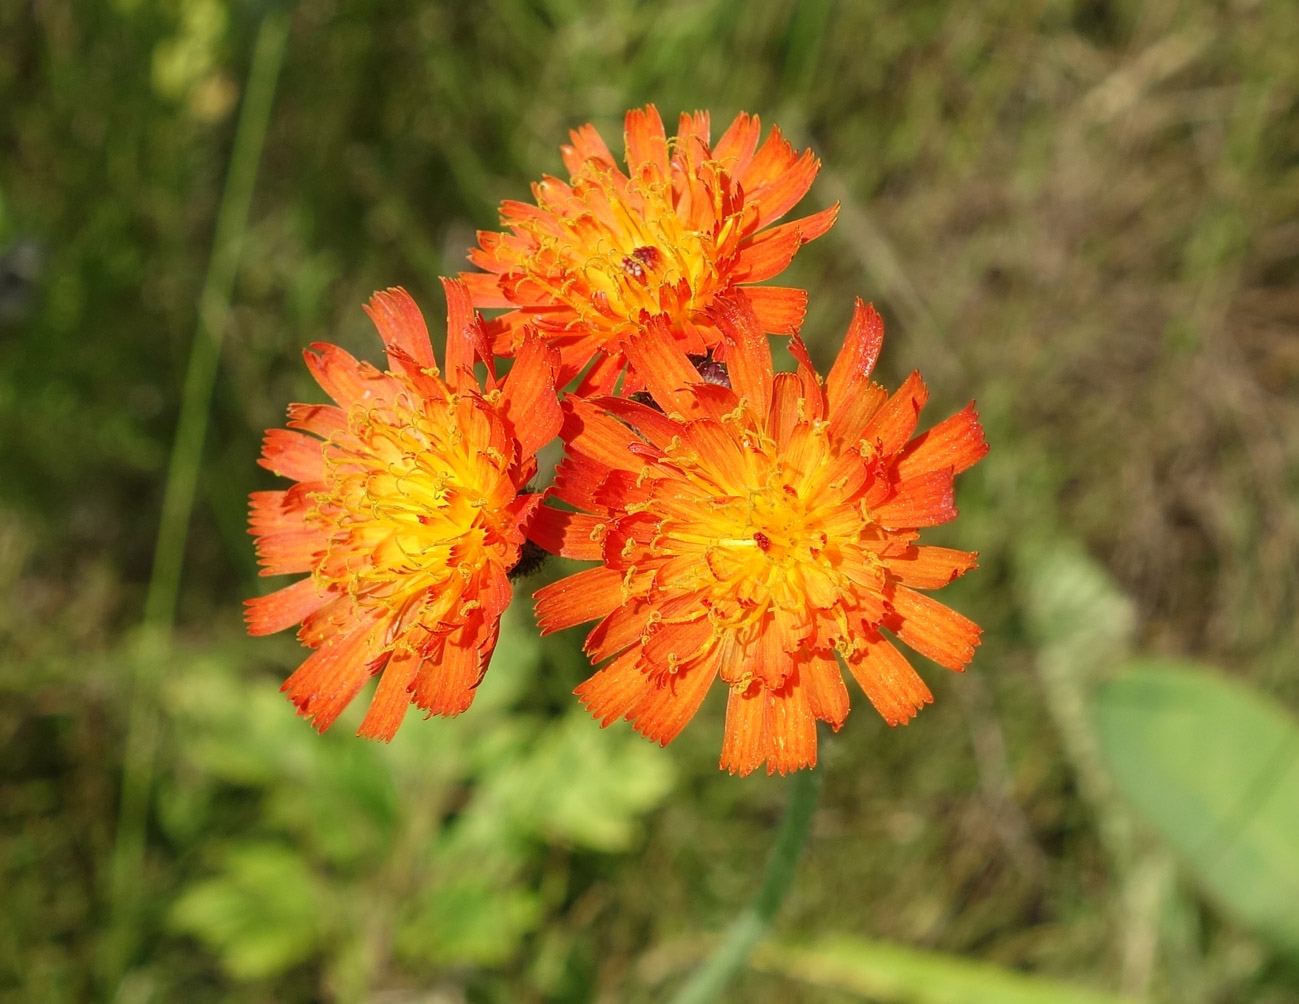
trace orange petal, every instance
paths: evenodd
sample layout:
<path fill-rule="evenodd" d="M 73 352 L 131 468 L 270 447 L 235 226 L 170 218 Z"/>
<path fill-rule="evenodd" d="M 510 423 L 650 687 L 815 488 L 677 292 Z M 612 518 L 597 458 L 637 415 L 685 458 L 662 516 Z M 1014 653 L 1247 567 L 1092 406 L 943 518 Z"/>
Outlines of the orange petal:
<path fill-rule="evenodd" d="M 862 431 L 862 437 L 873 446 L 882 457 L 889 457 L 901 450 L 914 432 L 920 410 L 927 400 L 927 390 L 918 372 L 913 371 L 899 389 L 875 412 Z"/>
<path fill-rule="evenodd" d="M 310 503 L 300 494 L 287 491 L 260 491 L 249 494 L 249 533 L 256 536 L 290 532 L 298 532 L 310 529 L 305 517 Z"/>
<path fill-rule="evenodd" d="M 492 359 L 484 329 L 474 310 L 468 289 L 461 280 L 441 277 L 447 301 L 446 383 L 455 392 L 470 386 L 477 390 L 477 381 L 473 373 L 473 364 L 476 355 L 486 360 Z"/>
<path fill-rule="evenodd" d="M 601 560 L 603 552 L 603 542 L 608 529 L 608 521 L 600 517 L 586 514 L 563 511 L 547 506 L 541 506 L 528 526 L 528 538 L 550 553 L 577 560 Z"/>
<path fill-rule="evenodd" d="M 836 732 L 841 727 L 849 711 L 849 697 L 838 662 L 833 655 L 813 653 L 804 661 L 799 662 L 797 671 L 800 684 L 807 693 L 808 704 L 811 714 L 817 719 L 828 722 Z"/>
<path fill-rule="evenodd" d="M 422 709 L 436 715 L 454 717 L 468 708 L 486 671 L 491 650 L 481 651 L 475 641 L 475 625 L 470 623 L 445 640 L 441 660 L 425 659 L 411 688 L 413 702 Z"/>
<path fill-rule="evenodd" d="M 617 719 L 627 716 L 652 687 L 648 674 L 639 667 L 639 650 L 633 650 L 625 653 L 609 665 L 597 672 L 577 687 L 574 692 L 579 698 L 584 707 L 600 720 L 601 727 L 606 727 Z"/>
<path fill-rule="evenodd" d="M 669 445 L 673 438 L 681 434 L 681 424 L 669 418 L 661 412 L 633 400 L 621 397 L 615 398 L 606 397 L 596 401 L 598 405 L 630 426 L 656 447 L 662 449 Z"/>
<path fill-rule="evenodd" d="M 713 420 L 698 420 L 686 423 L 681 428 L 681 438 L 684 445 L 695 453 L 698 461 L 713 475 L 720 490 L 729 490 L 733 487 L 746 484 L 751 475 L 749 461 L 740 445 L 733 438 L 729 427 Z"/>
<path fill-rule="evenodd" d="M 731 687 L 728 699 L 720 766 L 733 774 L 748 775 L 760 765 L 765 755 L 764 719 L 766 715 L 767 693 L 760 681 L 753 680 L 746 687 Z"/>
<path fill-rule="evenodd" d="M 299 432 L 279 428 L 267 430 L 263 442 L 262 456 L 257 463 L 278 475 L 302 482 L 322 481 L 326 476 L 327 468 L 324 456 L 322 440 Z"/>
<path fill-rule="evenodd" d="M 772 404 L 767 420 L 767 429 L 782 451 L 787 445 L 795 425 L 806 418 L 807 404 L 803 404 L 804 415 L 800 416 L 800 401 L 804 399 L 804 388 L 798 377 L 791 373 L 778 373 L 774 377 Z"/>
<path fill-rule="evenodd" d="M 691 388 L 703 383 L 703 379 L 676 343 L 663 318 L 655 316 L 636 333 L 622 343 L 622 349 L 636 376 L 645 386 L 652 397 L 669 416 L 673 412 L 689 417 L 699 412 L 699 399 L 689 392 Z"/>
<path fill-rule="evenodd" d="M 951 467 L 956 474 L 966 470 L 985 455 L 989 449 L 972 403 L 961 411 L 936 425 L 910 442 L 900 456 L 897 468 L 901 476 L 906 477 L 928 470 Z"/>
<path fill-rule="evenodd" d="M 644 692 L 641 699 L 630 713 L 634 728 L 647 738 L 665 746 L 676 737 L 697 711 L 716 675 L 716 661 L 711 659 L 705 659 L 674 674 L 662 673 L 648 677 L 652 685 Z"/>
<path fill-rule="evenodd" d="M 297 624 L 328 601 L 327 595 L 321 592 L 312 578 L 306 578 L 266 595 L 245 600 L 244 614 L 248 632 L 252 637 L 272 634 Z"/>
<path fill-rule="evenodd" d="M 614 157 L 594 126 L 587 124 L 569 133 L 573 144 L 561 146 L 561 156 L 570 175 L 577 175 L 586 161 L 595 161 L 610 167 L 617 166 Z"/>
<path fill-rule="evenodd" d="M 667 141 L 664 126 L 655 106 L 651 104 L 642 109 L 634 109 L 627 112 L 625 119 L 626 160 L 631 176 L 657 180 L 666 179 L 669 174 Z"/>
<path fill-rule="evenodd" d="M 727 351 L 727 366 L 732 388 L 740 398 L 747 400 L 749 407 L 761 418 L 768 414 L 772 398 L 773 364 L 768 341 L 748 300 L 743 294 L 731 295 L 722 294 L 715 298 L 709 313 L 728 340 Z"/>
<path fill-rule="evenodd" d="M 643 599 L 634 599 L 629 603 L 618 607 L 603 620 L 588 634 L 583 647 L 593 664 L 617 654 L 640 640 L 654 606 Z"/>
<path fill-rule="evenodd" d="M 300 714 L 314 719 L 313 726 L 320 732 L 325 731 L 372 675 L 369 665 L 371 643 L 375 625 L 370 620 L 359 624 L 347 635 L 332 638 L 323 644 L 286 680 L 281 689 L 298 708 Z"/>
<path fill-rule="evenodd" d="M 525 458 L 534 454 L 557 435 L 562 423 L 562 415 L 556 394 L 555 379 L 559 363 L 558 353 L 529 331 L 503 384 L 502 410 Z"/>
<path fill-rule="evenodd" d="M 873 705 L 889 725 L 905 724 L 926 704 L 932 703 L 932 694 L 910 664 L 891 643 L 877 634 L 860 642 L 857 648 L 847 659 L 848 668 Z"/>
<path fill-rule="evenodd" d="M 798 332 L 804 320 L 808 299 L 807 290 L 795 288 L 766 286 L 746 286 L 743 291 L 749 300 L 762 331 L 780 335 L 794 334 Z"/>
<path fill-rule="evenodd" d="M 790 184 L 785 176 L 797 162 L 798 158 L 793 148 L 784 138 L 778 126 L 773 127 L 767 138 L 743 172 L 737 173 L 737 178 L 746 194 L 746 201 L 754 197 L 757 192 L 765 187 L 775 187 Z M 770 208 L 762 218 L 761 226 L 771 222 L 775 217 Z M 811 182 L 808 177 L 804 192 Z M 805 156 L 810 156 L 810 150 Z"/>
<path fill-rule="evenodd" d="M 747 169 L 753 158 L 761 132 L 761 125 L 758 117 L 741 112 L 727 129 L 713 149 L 714 158 L 734 178 L 740 177 Z"/>
<path fill-rule="evenodd" d="M 884 626 L 912 648 L 940 665 L 960 672 L 973 657 L 975 647 L 979 644 L 981 629 L 966 617 L 925 595 L 899 584 L 890 598 L 895 612 L 884 619 Z"/>
<path fill-rule="evenodd" d="M 347 432 L 347 415 L 342 409 L 332 405 L 312 404 L 290 404 L 287 411 L 288 417 L 287 425 L 291 428 L 309 432 L 324 439 Z"/>
<path fill-rule="evenodd" d="M 939 471 L 934 471 L 897 483 L 888 499 L 875 507 L 872 512 L 874 519 L 883 526 L 894 529 L 910 529 L 940 525 L 954 519 L 957 514 L 953 492 L 953 477 L 949 468 Z"/>
<path fill-rule="evenodd" d="M 800 232 L 795 228 L 785 226 L 762 231 L 742 244 L 737 254 L 735 266 L 737 280 L 746 283 L 759 283 L 780 274 L 789 264 L 797 253 L 802 243 Z"/>
<path fill-rule="evenodd" d="M 309 370 L 318 383 L 337 404 L 347 409 L 355 402 L 367 396 L 367 390 L 371 396 L 378 395 L 386 384 L 385 379 L 379 371 L 367 363 L 360 362 L 344 349 L 328 343 L 317 342 L 304 352 L 304 359 Z"/>
<path fill-rule="evenodd" d="M 313 569 L 317 555 L 323 550 L 326 541 L 315 528 L 261 535 L 256 541 L 255 546 L 259 562 L 264 567 L 259 575 L 268 576 L 308 572 Z"/>
<path fill-rule="evenodd" d="M 712 625 L 700 606 L 698 619 L 680 623 L 661 623 L 652 632 L 642 647 L 643 656 L 647 664 L 654 669 L 669 670 L 673 667 L 686 664 L 698 658 L 713 641 Z"/>
<path fill-rule="evenodd" d="M 431 369 L 437 367 L 424 318 L 410 294 L 402 287 L 393 287 L 381 292 L 375 292 L 364 308 L 376 327 L 387 350 L 397 349 L 415 361 L 420 367 Z M 389 353 L 390 364 L 395 371 L 403 369 Z"/>
<path fill-rule="evenodd" d="M 595 397 L 611 393 L 616 385 L 618 376 L 622 373 L 626 361 L 620 354 L 608 355 L 597 352 L 595 361 L 572 393 L 582 397 Z M 579 357 L 584 360 L 590 358 L 590 349 L 583 349 Z"/>
<path fill-rule="evenodd" d="M 873 306 L 857 298 L 854 305 L 854 312 L 838 356 L 826 380 L 826 390 L 829 412 L 833 417 L 864 390 L 878 358 L 882 346 L 884 331 L 883 321 Z M 855 436 L 855 428 L 849 434 Z"/>
<path fill-rule="evenodd" d="M 466 287 L 475 308 L 480 309 L 507 308 L 514 306 L 513 302 L 506 296 L 499 283 L 498 276 L 491 271 L 485 272 L 460 272 L 457 277 Z M 475 262 L 485 268 L 488 266 L 474 256 Z M 486 235 L 480 234 L 480 239 Z"/>
<path fill-rule="evenodd" d="M 790 226 L 796 227 L 799 231 L 802 243 L 807 243 L 822 236 L 831 229 L 837 219 L 841 204 L 836 203 L 826 209 L 791 222 Z"/>
<path fill-rule="evenodd" d="M 902 583 L 913 588 L 928 589 L 941 588 L 972 568 L 977 567 L 977 552 L 969 552 L 934 546 L 909 547 L 902 555 L 884 557 L 883 562 L 887 569 Z"/>
<path fill-rule="evenodd" d="M 539 628 L 543 636 L 580 623 L 605 617 L 622 602 L 621 582 L 622 576 L 618 570 L 604 567 L 595 567 L 574 574 L 540 589 L 534 595 Z"/>
<path fill-rule="evenodd" d="M 758 226 L 767 226 L 782 217 L 800 201 L 810 188 L 821 166 L 820 161 L 807 149 L 795 162 L 789 163 L 788 158 L 792 153 L 792 148 L 785 144 L 790 153 L 781 157 L 785 162 L 777 175 L 765 184 L 754 185 L 750 180 L 745 186 L 747 194 L 746 201 L 756 204 L 759 210 Z M 779 130 L 774 128 L 766 146 L 771 146 L 774 141 L 785 142 L 779 135 Z M 748 174 L 755 174 L 764 153 L 760 150 Z"/>
<path fill-rule="evenodd" d="M 815 719 L 811 709 L 806 687 L 802 685 L 796 672 L 790 675 L 784 686 L 777 690 L 766 689 L 766 706 L 764 718 L 764 750 L 768 775 L 775 773 L 785 774 L 791 771 L 813 767 L 816 762 L 817 743 Z"/>
<path fill-rule="evenodd" d="M 807 399 L 806 405 L 808 417 L 814 419 L 822 419 L 825 413 L 825 397 L 821 381 L 812 364 L 805 345 L 800 337 L 795 333 L 786 344 L 787 349 L 797 362 L 797 375 L 804 388 L 804 393 Z"/>
<path fill-rule="evenodd" d="M 395 736 L 412 702 L 411 686 L 421 666 L 421 657 L 415 651 L 403 650 L 393 654 L 381 674 L 375 694 L 357 733 L 361 737 L 387 742 Z"/>
<path fill-rule="evenodd" d="M 703 109 L 692 114 L 682 113 L 679 117 L 677 135 L 677 147 L 694 148 L 697 143 L 706 150 L 709 144 L 710 132 L 710 122 L 709 113 Z"/>

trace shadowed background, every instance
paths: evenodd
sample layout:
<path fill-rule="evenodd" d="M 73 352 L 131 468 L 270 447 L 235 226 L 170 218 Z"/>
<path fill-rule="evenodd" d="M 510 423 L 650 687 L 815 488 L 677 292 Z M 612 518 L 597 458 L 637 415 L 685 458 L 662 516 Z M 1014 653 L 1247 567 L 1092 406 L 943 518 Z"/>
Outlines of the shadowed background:
<path fill-rule="evenodd" d="M 802 210 L 844 203 L 836 229 L 804 249 L 780 282 L 812 291 L 804 336 L 823 371 L 835 355 L 856 294 L 875 301 L 888 325 L 878 376 L 890 388 L 919 367 L 932 393 L 922 428 L 976 398 L 993 451 L 957 483 L 962 517 L 929 540 L 981 551 L 981 567 L 942 595 L 985 627 L 983 647 L 963 677 L 915 659 L 937 699 L 909 728 L 889 730 L 859 694 L 842 733 L 821 736 L 825 792 L 797 882 L 769 941 L 727 999 L 755 1002 L 1127 1001 L 1276 1004 L 1299 1000 L 1299 754 L 1296 604 L 1299 572 L 1299 17 L 1287 2 L 665 3 L 510 0 L 474 5 L 302 0 L 287 9 L 231 0 L 17 1 L 0 6 L 0 592 L 0 1001 L 654 1002 L 677 986 L 756 888 L 789 781 L 719 774 L 720 694 L 667 751 L 587 719 L 569 693 L 586 672 L 578 631 L 538 642 L 525 595 L 565 570 L 558 561 L 519 585 L 488 679 L 473 709 L 453 722 L 410 717 L 390 747 L 352 738 L 360 707 L 319 738 L 277 692 L 302 655 L 292 637 L 245 639 L 238 601 L 261 590 L 244 519 L 248 491 L 281 486 L 253 460 L 289 401 L 321 399 L 299 357 L 311 340 L 332 340 L 375 362 L 382 350 L 360 307 L 374 288 L 406 285 L 440 333 L 440 276 L 461 270 L 474 233 L 559 163 L 567 130 L 592 120 L 617 152 L 623 111 L 653 101 L 671 127 L 680 111 L 710 108 L 715 136 L 743 109 L 816 150 L 825 165 Z M 270 111 L 246 220 L 216 246 L 232 277 L 211 403 L 187 392 L 203 443 L 169 465 L 209 269 L 259 36 Z M 196 500 L 183 552 L 160 539 L 165 488 L 193 474 Z"/>

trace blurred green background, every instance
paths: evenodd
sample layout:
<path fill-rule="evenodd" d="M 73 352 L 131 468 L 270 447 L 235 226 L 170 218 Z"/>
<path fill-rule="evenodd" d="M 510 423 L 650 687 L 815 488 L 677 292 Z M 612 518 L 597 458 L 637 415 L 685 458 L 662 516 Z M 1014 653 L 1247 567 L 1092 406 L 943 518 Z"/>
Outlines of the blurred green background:
<path fill-rule="evenodd" d="M 1291 2 L 1108 0 L 964 3 L 501 0 L 472 5 L 307 0 L 278 8 L 237 0 L 8 0 L 0 8 L 0 994 L 2 1002 L 646 1002 L 666 999 L 755 891 L 789 780 L 719 774 L 720 699 L 667 750 L 589 722 L 569 693 L 585 672 L 578 631 L 539 643 L 526 602 L 515 603 L 478 703 L 457 721 L 409 719 L 390 747 L 353 739 L 359 708 L 322 739 L 294 717 L 277 686 L 302 656 L 291 636 L 246 640 L 238 601 L 262 589 L 244 524 L 246 494 L 276 481 L 254 464 L 260 436 L 293 400 L 319 400 L 298 353 L 323 338 L 378 361 L 381 349 L 359 306 L 374 288 L 404 284 L 434 319 L 443 311 L 437 275 L 458 272 L 475 231 L 558 161 L 568 129 L 593 120 L 617 149 L 623 110 L 653 101 L 671 124 L 681 110 L 711 108 L 715 136 L 743 108 L 816 149 L 826 165 L 803 208 L 844 202 L 838 227 L 802 252 L 786 278 L 813 291 L 804 335 L 821 367 L 832 360 L 856 294 L 876 301 L 890 326 L 879 373 L 890 386 L 920 367 L 933 394 L 924 425 L 977 398 L 993 452 L 959 483 L 962 518 L 931 539 L 980 550 L 982 567 L 943 594 L 985 627 L 983 648 L 963 677 L 916 659 L 937 699 L 908 729 L 888 730 L 860 696 L 842 733 L 822 736 L 823 800 L 795 886 L 768 940 L 726 999 L 749 1002 L 1299 1002 L 1299 504 L 1299 16 Z M 265 142 L 232 153 L 244 98 L 271 99 Z M 224 339 L 208 403 L 202 363 L 216 344 L 197 321 L 206 280 L 210 326 Z M 191 420 L 163 516 L 171 448 L 186 399 Z M 186 539 L 184 486 L 194 476 L 195 506 Z M 255 182 L 244 229 L 237 189 Z M 565 571 L 549 566 L 517 594 Z"/>

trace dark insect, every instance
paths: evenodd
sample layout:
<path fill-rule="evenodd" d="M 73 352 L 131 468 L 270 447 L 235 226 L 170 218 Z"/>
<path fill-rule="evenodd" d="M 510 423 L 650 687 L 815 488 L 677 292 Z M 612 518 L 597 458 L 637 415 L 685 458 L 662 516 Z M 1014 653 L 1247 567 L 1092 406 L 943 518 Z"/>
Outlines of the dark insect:
<path fill-rule="evenodd" d="M 544 563 L 549 555 L 542 547 L 529 540 L 525 540 L 520 549 L 520 556 L 518 562 L 508 571 L 508 577 L 512 582 L 530 575 L 537 571 Z"/>

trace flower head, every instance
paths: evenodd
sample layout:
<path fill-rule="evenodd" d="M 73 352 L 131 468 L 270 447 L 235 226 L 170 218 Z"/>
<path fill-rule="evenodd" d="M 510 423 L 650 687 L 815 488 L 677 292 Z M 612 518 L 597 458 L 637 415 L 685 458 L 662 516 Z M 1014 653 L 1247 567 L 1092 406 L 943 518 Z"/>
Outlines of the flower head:
<path fill-rule="evenodd" d="M 563 436 L 567 450 L 553 493 L 578 512 L 542 507 L 529 534 L 549 551 L 602 563 L 541 589 L 535 599 L 543 633 L 599 618 L 584 647 L 594 663 L 612 660 L 578 688 L 581 700 L 603 724 L 625 717 L 644 735 L 665 745 L 681 731 L 719 675 L 729 692 L 721 766 L 745 775 L 765 762 L 770 774 L 815 764 L 817 718 L 839 729 L 850 708 L 836 653 L 889 724 L 903 724 L 933 697 L 890 636 L 948 668 L 960 671 L 971 658 L 980 635 L 977 625 L 919 591 L 939 588 L 975 565 L 976 554 L 917 544 L 919 530 L 954 518 L 953 477 L 985 455 L 986 445 L 972 405 L 913 439 L 926 390 L 915 372 L 892 396 L 868 379 L 882 343 L 882 321 L 859 300 L 842 351 L 823 385 L 797 337 L 790 342 L 798 373 L 775 375 L 761 324 L 743 298 L 718 297 L 711 316 L 725 337 L 731 388 L 704 383 L 664 323 L 655 323 L 623 342 L 627 357 L 659 408 L 628 399 L 567 400 Z"/>
<path fill-rule="evenodd" d="M 737 286 L 745 286 L 761 329 L 778 334 L 796 333 L 805 312 L 806 292 L 800 289 L 749 286 L 780 274 L 802 245 L 829 230 L 838 207 L 773 227 L 806 193 L 821 166 L 810 150 L 798 154 L 775 127 L 761 147 L 759 118 L 740 113 L 715 146 L 710 145 L 708 113 L 681 116 L 677 136 L 670 142 L 655 107 L 628 111 L 625 121 L 626 175 L 591 124 L 571 133 L 572 144 L 561 149 L 570 182 L 547 177 L 532 187 L 536 203 L 503 202 L 502 221 L 509 233 L 482 232 L 470 259 L 485 272 L 461 274 L 479 308 L 511 308 L 489 324 L 496 353 L 516 352 L 523 324 L 530 323 L 560 350 L 562 386 L 596 358 L 578 393 L 609 393 L 625 363 L 619 343 L 638 329 L 642 313 L 666 316 L 668 329 L 687 354 L 703 354 L 721 342 L 708 310 L 716 297 Z"/>
<path fill-rule="evenodd" d="M 468 708 L 496 643 L 500 616 L 512 597 L 507 573 L 518 562 L 526 525 L 542 496 L 519 492 L 536 470 L 535 451 L 557 433 L 561 419 L 554 391 L 554 350 L 526 335 L 513 367 L 500 387 L 490 369 L 485 392 L 472 372 L 475 354 L 488 359 L 484 335 L 462 283 L 444 279 L 448 301 L 447 374 L 439 373 L 423 317 L 408 293 L 398 288 L 374 294 L 367 309 L 386 347 L 389 369 L 382 372 L 333 345 L 318 343 L 306 355 L 307 366 L 336 405 L 290 405 L 288 428 L 267 431 L 261 465 L 296 482 L 289 490 L 252 493 L 250 521 L 264 575 L 309 573 L 308 577 L 268 595 L 245 601 L 249 633 L 271 634 L 301 622 L 298 638 L 314 651 L 281 688 L 321 732 L 325 730 L 372 676 L 382 675 L 359 734 L 391 740 L 411 702 L 431 714 L 454 715 Z"/>

